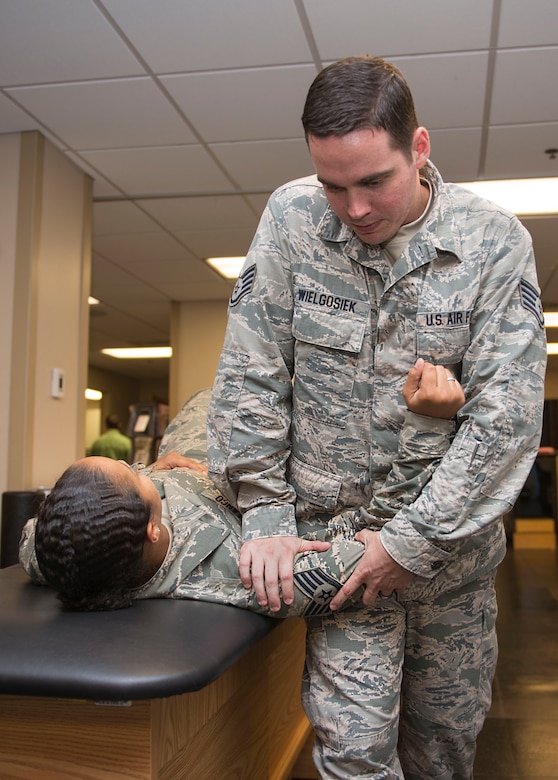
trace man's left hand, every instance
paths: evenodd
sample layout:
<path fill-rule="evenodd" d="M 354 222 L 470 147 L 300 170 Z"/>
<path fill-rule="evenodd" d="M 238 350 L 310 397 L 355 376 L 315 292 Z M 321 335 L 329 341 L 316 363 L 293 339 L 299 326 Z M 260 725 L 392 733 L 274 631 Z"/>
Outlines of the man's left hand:
<path fill-rule="evenodd" d="M 343 585 L 330 604 L 331 610 L 338 610 L 361 586 L 365 586 L 362 601 L 365 606 L 372 606 L 378 596 L 390 596 L 395 591 L 401 592 L 408 586 L 414 577 L 412 573 L 403 567 L 390 556 L 382 545 L 379 532 L 365 529 L 356 534 L 355 538 L 366 546 L 362 558 L 352 575 Z"/>

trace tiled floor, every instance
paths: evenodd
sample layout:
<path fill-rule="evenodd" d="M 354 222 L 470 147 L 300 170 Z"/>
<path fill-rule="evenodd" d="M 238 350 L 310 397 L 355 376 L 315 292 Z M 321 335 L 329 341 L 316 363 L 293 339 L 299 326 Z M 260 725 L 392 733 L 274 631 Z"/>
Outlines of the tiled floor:
<path fill-rule="evenodd" d="M 558 780 L 558 552 L 553 550 L 519 550 L 509 548 L 505 559 L 499 569 L 497 580 L 499 612 L 498 622 L 499 658 L 493 692 L 493 704 L 479 739 L 474 780 Z M 317 778 L 308 750 L 303 753 L 295 778 Z"/>
<path fill-rule="evenodd" d="M 558 780 L 558 553 L 553 550 L 525 550 L 509 549 L 506 558 L 500 567 L 497 580 L 499 611 L 498 623 L 499 659 L 493 690 L 493 704 L 478 742 L 477 759 L 475 765 L 475 780 Z"/>

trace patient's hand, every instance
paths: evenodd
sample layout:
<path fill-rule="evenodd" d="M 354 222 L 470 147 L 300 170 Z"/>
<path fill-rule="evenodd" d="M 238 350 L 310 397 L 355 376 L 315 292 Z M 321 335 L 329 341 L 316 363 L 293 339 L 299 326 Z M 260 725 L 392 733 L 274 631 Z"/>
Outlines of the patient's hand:
<path fill-rule="evenodd" d="M 419 358 L 408 374 L 403 391 L 405 401 L 409 410 L 418 414 L 444 419 L 451 419 L 465 403 L 465 397 L 461 385 L 449 369 L 441 365 L 435 365 Z"/>
<path fill-rule="evenodd" d="M 152 471 L 163 470 L 170 470 L 176 468 L 186 468 L 207 474 L 208 470 L 206 466 L 193 459 L 181 455 L 175 452 L 170 452 L 159 459 L 152 465 Z"/>

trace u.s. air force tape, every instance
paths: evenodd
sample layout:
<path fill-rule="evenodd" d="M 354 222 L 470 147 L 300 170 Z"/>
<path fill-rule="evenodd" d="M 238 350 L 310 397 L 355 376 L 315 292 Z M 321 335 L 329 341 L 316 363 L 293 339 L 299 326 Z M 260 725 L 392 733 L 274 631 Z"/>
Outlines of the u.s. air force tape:
<path fill-rule="evenodd" d="M 252 265 L 244 271 L 238 279 L 233 290 L 230 300 L 230 306 L 234 306 L 248 294 L 250 293 L 253 287 L 256 276 L 256 266 Z"/>
<path fill-rule="evenodd" d="M 522 279 L 519 286 L 521 302 L 523 307 L 534 315 L 538 320 L 541 327 L 544 326 L 544 315 L 540 295 L 534 286 L 524 279 Z"/>

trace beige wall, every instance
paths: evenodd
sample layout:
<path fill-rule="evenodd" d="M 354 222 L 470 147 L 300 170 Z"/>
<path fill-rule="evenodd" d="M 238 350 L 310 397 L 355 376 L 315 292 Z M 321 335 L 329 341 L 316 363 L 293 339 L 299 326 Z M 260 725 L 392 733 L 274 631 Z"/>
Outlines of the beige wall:
<path fill-rule="evenodd" d="M 0 137 L 0 271 L 1 275 L 0 294 L 0 365 L 7 368 L 11 365 L 12 351 L 14 283 L 18 193 L 19 189 L 19 168 L 20 134 L 7 134 Z M 2 492 L 7 489 L 8 477 L 9 450 L 8 446 L 10 413 L 10 372 L 4 369 L 0 374 L 0 488 Z"/>
<path fill-rule="evenodd" d="M 12 159 L 8 167 L 8 183 L 2 167 L 2 193 L 8 198 L 7 187 L 12 191 L 8 210 L 2 210 L 2 220 L 9 221 L 7 250 L 2 257 L 2 282 L 9 278 L 13 317 L 9 343 L 4 349 L 9 353 L 8 370 L 2 375 L 0 395 L 2 414 L 9 413 L 8 435 L 0 442 L 1 460 L 5 465 L 2 475 L 2 490 L 24 490 L 51 485 L 62 470 L 83 451 L 85 436 L 85 390 L 87 374 L 88 316 L 87 298 L 90 284 L 92 180 L 37 132 L 0 137 L 0 158 L 18 149 L 16 170 Z M 64 398 L 51 397 L 51 370 L 62 369 L 65 376 Z"/>
<path fill-rule="evenodd" d="M 171 309 L 171 343 L 173 350 L 170 369 L 169 395 L 170 417 L 174 416 L 191 394 L 200 389 L 212 386 L 224 338 L 227 319 L 228 301 L 206 301 L 204 302 L 173 302 Z"/>

